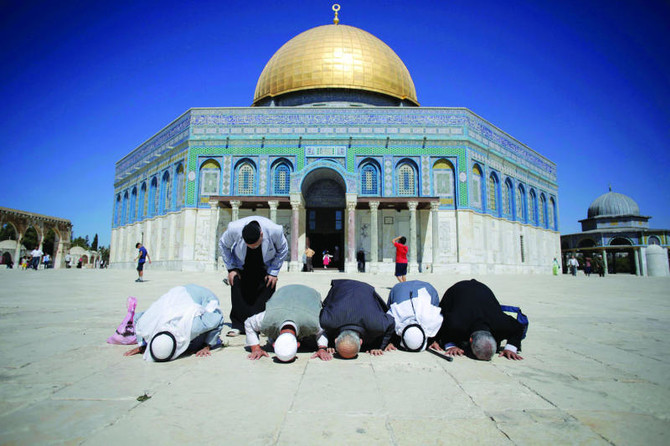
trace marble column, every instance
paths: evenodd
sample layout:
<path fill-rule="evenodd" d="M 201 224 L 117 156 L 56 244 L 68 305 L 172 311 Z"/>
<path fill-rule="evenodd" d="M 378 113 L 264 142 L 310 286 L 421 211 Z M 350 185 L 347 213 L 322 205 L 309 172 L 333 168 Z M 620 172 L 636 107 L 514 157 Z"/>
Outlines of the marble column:
<path fill-rule="evenodd" d="M 439 202 L 431 202 L 430 206 L 431 206 L 432 233 L 431 235 L 432 243 L 432 267 L 431 271 L 436 273 L 436 266 L 438 263 L 439 259 Z"/>
<path fill-rule="evenodd" d="M 208 257 L 205 267 L 207 271 L 216 270 L 217 248 L 218 245 L 217 234 L 219 211 L 218 213 L 219 201 L 210 201 L 210 221 L 209 223 L 210 227 Z"/>
<path fill-rule="evenodd" d="M 299 228 L 300 218 L 301 200 L 295 199 L 292 198 L 290 202 L 292 210 L 291 223 L 290 257 L 289 271 L 298 272 L 302 270 L 301 260 L 299 254 Z"/>
<path fill-rule="evenodd" d="M 608 275 L 608 266 L 607 251 L 603 249 L 602 251 L 602 255 L 604 268 L 604 274 L 607 275 Z"/>
<path fill-rule="evenodd" d="M 19 232 L 18 228 L 16 231 L 17 233 L 17 245 L 15 251 L 14 258 L 12 259 L 14 263 L 14 267 L 18 270 L 18 266 L 20 263 L 21 249 L 21 245 L 23 237 L 23 234 Z"/>
<path fill-rule="evenodd" d="M 640 276 L 640 268 L 641 270 L 640 263 L 640 259 L 639 250 L 634 248 L 634 256 L 635 268 L 635 272 L 636 276 Z"/>
<path fill-rule="evenodd" d="M 347 238 L 346 242 L 347 246 L 345 270 L 346 273 L 357 272 L 357 267 L 355 258 L 356 246 L 356 239 L 355 235 L 356 231 L 355 218 L 355 212 L 357 201 L 356 197 L 352 200 L 347 200 L 346 207 L 347 205 L 347 213 L 348 217 L 347 222 Z"/>
<path fill-rule="evenodd" d="M 43 251 L 43 244 L 45 236 L 45 231 L 43 226 L 40 226 L 40 230 L 38 233 L 39 250 L 42 251 Z M 41 265 L 41 260 L 40 263 Z"/>
<path fill-rule="evenodd" d="M 234 221 L 239 219 L 239 209 L 241 205 L 241 201 L 237 200 L 231 200 L 230 203 L 232 211 L 231 221 Z"/>
<path fill-rule="evenodd" d="M 276 200 L 270 200 L 268 202 L 270 210 L 270 220 L 271 220 L 275 223 L 277 223 L 277 211 L 279 202 Z"/>
<path fill-rule="evenodd" d="M 378 210 L 380 202 L 378 201 L 373 201 L 369 203 L 371 215 L 371 242 L 370 249 L 371 255 L 369 271 L 373 273 L 378 273 L 379 269 L 378 258 L 379 249 L 378 232 Z"/>
<path fill-rule="evenodd" d="M 418 273 L 417 252 L 417 245 L 416 241 L 417 229 L 417 224 L 416 217 L 418 204 L 417 200 L 408 202 L 408 206 L 410 214 L 410 222 L 409 245 L 409 256 L 408 260 L 409 264 L 409 272 L 414 273 Z"/>
<path fill-rule="evenodd" d="M 59 238 L 57 243 L 56 254 L 54 255 L 53 264 L 53 268 L 56 269 L 60 269 L 64 264 L 64 244 L 61 238 Z"/>

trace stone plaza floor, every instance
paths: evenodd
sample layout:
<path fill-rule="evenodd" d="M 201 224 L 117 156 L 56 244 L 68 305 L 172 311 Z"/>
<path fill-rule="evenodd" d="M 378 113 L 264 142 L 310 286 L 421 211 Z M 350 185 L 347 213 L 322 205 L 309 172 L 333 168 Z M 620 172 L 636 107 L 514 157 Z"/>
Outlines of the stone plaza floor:
<path fill-rule="evenodd" d="M 516 362 L 497 357 L 487 363 L 460 357 L 450 363 L 429 353 L 389 352 L 378 358 L 363 353 L 356 360 L 322 362 L 305 352 L 292 364 L 276 364 L 269 358 L 247 361 L 243 337 L 221 339 L 228 345 L 207 358 L 187 357 L 165 364 L 146 363 L 140 356 L 125 357 L 121 354 L 130 347 L 105 344 L 126 313 L 126 296 L 138 298 L 138 310 L 144 310 L 170 287 L 190 283 L 206 286 L 219 295 L 227 322 L 231 290 L 222 283 L 223 273 L 190 273 L 154 271 L 148 266 L 145 283 L 136 283 L 134 270 L 64 270 L 30 271 L 0 270 L 0 444 L 121 444 L 332 445 L 573 444 L 662 445 L 670 443 L 670 348 L 667 342 L 670 319 L 670 279 L 627 276 L 494 276 L 474 277 L 490 286 L 503 304 L 520 305 L 531 321 L 523 349 L 524 360 Z M 396 279 L 390 276 L 317 271 L 313 273 L 281 273 L 279 284 L 303 283 L 318 289 L 324 298 L 332 278 L 350 278 L 370 282 L 385 300 Z M 430 281 L 441 295 L 450 285 L 469 276 L 423 274 L 408 277 Z M 151 398 L 137 401 L 144 393 Z"/>

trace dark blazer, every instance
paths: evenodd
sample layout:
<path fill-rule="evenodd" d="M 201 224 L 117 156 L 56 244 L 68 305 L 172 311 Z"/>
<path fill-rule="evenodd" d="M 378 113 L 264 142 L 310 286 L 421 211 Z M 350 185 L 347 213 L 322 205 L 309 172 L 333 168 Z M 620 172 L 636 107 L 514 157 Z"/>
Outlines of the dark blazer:
<path fill-rule="evenodd" d="M 441 330 L 438 336 L 442 345 L 451 342 L 457 344 L 468 341 L 473 332 L 479 330 L 487 330 L 491 332 L 499 345 L 502 340 L 506 339 L 507 343 L 521 349 L 521 340 L 524 328 L 515 318 L 503 312 L 498 301 L 492 291 L 484 284 L 473 279 L 471 280 L 458 282 L 447 290 L 440 303 L 441 311 L 444 318 Z"/>
<path fill-rule="evenodd" d="M 394 332 L 395 323 L 393 317 L 386 313 L 387 309 L 386 305 L 371 285 L 353 280 L 332 280 L 331 288 L 324 302 L 320 317 L 320 325 L 326 331 L 328 339 L 332 341 L 344 330 L 352 330 L 359 333 L 363 342 L 362 350 L 373 349 L 384 349 L 388 344 Z"/>

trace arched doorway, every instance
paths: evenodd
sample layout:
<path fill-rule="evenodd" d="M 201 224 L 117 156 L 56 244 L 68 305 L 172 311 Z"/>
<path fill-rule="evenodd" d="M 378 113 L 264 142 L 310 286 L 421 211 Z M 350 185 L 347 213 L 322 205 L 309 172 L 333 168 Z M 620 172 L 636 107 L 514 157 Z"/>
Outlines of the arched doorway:
<path fill-rule="evenodd" d="M 306 175 L 303 181 L 301 189 L 305 201 L 306 215 L 306 229 L 307 243 L 315 252 L 313 266 L 323 268 L 323 254 L 326 250 L 333 257 L 328 269 L 335 269 L 344 270 L 344 224 L 346 201 L 346 186 L 342 177 L 335 170 L 327 168 L 318 168 Z"/>
<path fill-rule="evenodd" d="M 635 274 L 636 268 L 634 252 L 632 248 L 624 248 L 632 245 L 631 241 L 626 238 L 618 237 L 610 241 L 610 247 L 607 251 L 608 261 L 608 269 L 610 274 L 622 273 Z"/>
<path fill-rule="evenodd" d="M 6 223 L 0 229 L 0 253 L 2 253 L 2 257 L 0 260 L 0 264 L 4 265 L 8 268 L 12 268 L 14 261 L 13 257 L 14 257 L 16 250 L 16 241 L 18 237 L 18 233 L 12 224 Z M 19 251 L 21 255 L 25 253 Z"/>

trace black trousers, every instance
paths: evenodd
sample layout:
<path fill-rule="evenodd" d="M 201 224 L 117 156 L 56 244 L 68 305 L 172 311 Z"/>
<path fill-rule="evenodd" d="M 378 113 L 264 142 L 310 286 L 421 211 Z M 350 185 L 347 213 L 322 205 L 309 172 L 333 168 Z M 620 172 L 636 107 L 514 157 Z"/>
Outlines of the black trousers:
<path fill-rule="evenodd" d="M 234 282 L 231 286 L 231 309 L 230 316 L 232 328 L 238 329 L 244 333 L 244 323 L 247 318 L 265 310 L 266 303 L 274 293 L 275 288 L 266 287 L 265 282 L 266 271 L 249 271 L 245 270 L 240 272 L 242 277 L 236 276 Z"/>

